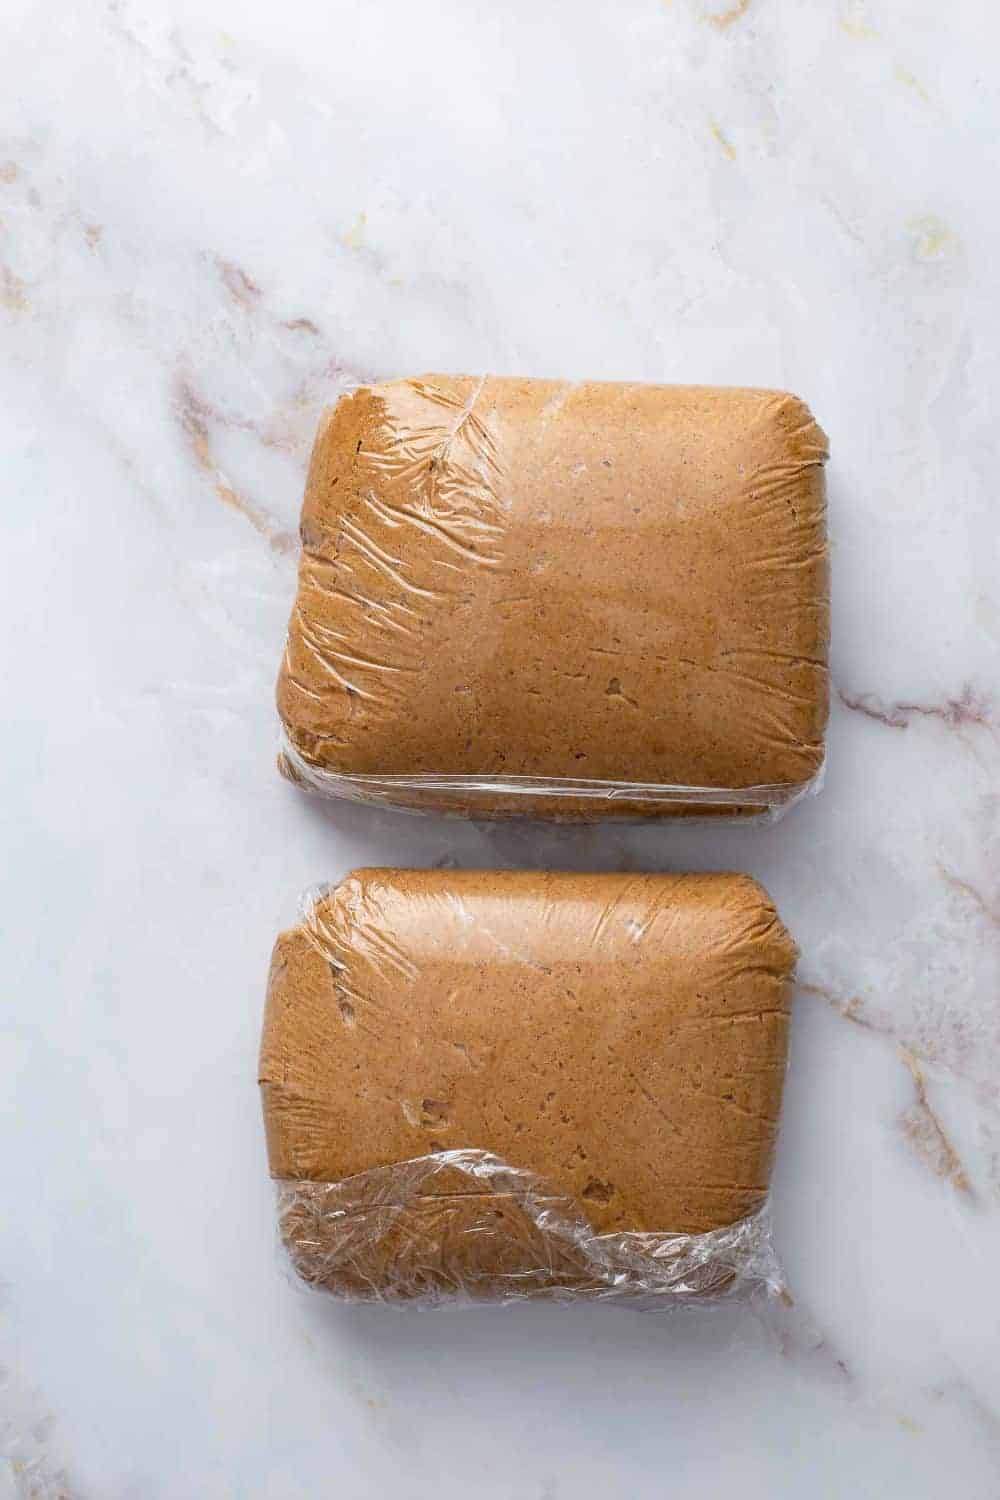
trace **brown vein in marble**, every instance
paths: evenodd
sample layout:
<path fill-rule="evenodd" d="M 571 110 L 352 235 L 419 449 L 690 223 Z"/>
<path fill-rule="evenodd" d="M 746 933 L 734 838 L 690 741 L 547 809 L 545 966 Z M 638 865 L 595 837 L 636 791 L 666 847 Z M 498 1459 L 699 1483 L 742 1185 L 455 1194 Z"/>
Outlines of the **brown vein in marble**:
<path fill-rule="evenodd" d="M 922 215 L 908 220 L 905 227 L 913 238 L 913 255 L 919 261 L 925 263 L 939 262 L 962 255 L 964 247 L 961 238 L 946 222 L 936 215 Z"/>
<path fill-rule="evenodd" d="M 0 1414 L 0 1454 L 4 1462 L 4 1471 L 10 1475 L 13 1488 L 3 1492 L 19 1496 L 23 1500 L 74 1500 L 82 1495 L 56 1450 L 59 1440 L 66 1436 L 58 1428 L 56 1419 L 36 1388 L 27 1385 L 17 1374 L 19 1359 L 3 1372 L 4 1404 Z"/>
<path fill-rule="evenodd" d="M 856 39 L 872 39 L 877 38 L 879 34 L 877 30 L 864 22 L 853 20 L 849 18 L 841 17 L 839 21 L 840 28 L 848 35 Z"/>
<path fill-rule="evenodd" d="M 27 283 L 10 270 L 6 265 L 1 265 L 0 270 L 0 303 L 9 310 L 13 312 L 22 312 L 28 310 Z"/>
<path fill-rule="evenodd" d="M 715 118 L 709 117 L 709 126 L 711 133 L 728 159 L 731 161 L 736 159 L 736 150 L 723 132 Z"/>
<path fill-rule="evenodd" d="M 862 1012 L 863 1003 L 860 996 L 854 996 L 845 1003 L 825 986 L 796 981 L 796 989 L 801 992 L 812 995 L 822 999 L 840 1016 L 863 1029 L 886 1036 L 893 1036 L 892 1032 L 878 1025 Z"/>
<path fill-rule="evenodd" d="M 334 235 L 334 240 L 337 245 L 349 251 L 353 257 L 369 268 L 375 275 L 390 285 L 403 285 L 402 280 L 388 277 L 391 262 L 389 257 L 381 250 L 371 243 L 367 235 L 367 213 L 362 210 L 357 213 L 351 225 L 346 231 Z"/>
<path fill-rule="evenodd" d="M 361 250 L 366 248 L 366 238 L 367 216 L 366 211 L 362 210 L 356 214 L 351 227 L 340 236 L 342 243 L 347 247 L 354 250 Z"/>
<path fill-rule="evenodd" d="M 216 264 L 224 284 L 232 299 L 243 306 L 250 305 L 262 296 L 262 289 L 252 277 L 240 266 L 221 257 L 216 259 Z"/>
<path fill-rule="evenodd" d="M 225 419 L 211 405 L 200 398 L 186 379 L 178 377 L 175 388 L 175 398 L 182 428 L 188 439 L 191 451 L 199 468 L 209 476 L 219 499 L 245 517 L 276 553 L 284 555 L 294 550 L 296 542 L 294 535 L 284 530 L 258 506 L 230 486 L 216 462 L 212 448 L 210 434 L 212 424 L 218 422 L 225 424 Z M 245 428 L 246 423 L 236 422 L 232 424 Z"/>
<path fill-rule="evenodd" d="M 973 1194 L 968 1177 L 960 1157 L 929 1100 L 924 1074 L 917 1057 L 905 1047 L 900 1049 L 900 1054 L 913 1079 L 916 1098 L 914 1105 L 900 1116 L 900 1125 L 905 1135 L 918 1154 L 936 1175 L 948 1181 L 960 1192 L 972 1198 Z"/>
<path fill-rule="evenodd" d="M 785 1286 L 776 1303 L 767 1306 L 763 1320 L 765 1331 L 773 1340 L 780 1356 L 798 1365 L 807 1365 L 818 1374 L 831 1379 L 842 1388 L 852 1390 L 856 1386 L 855 1377 L 846 1360 L 819 1326 L 811 1310 Z"/>
<path fill-rule="evenodd" d="M 828 987 L 813 983 L 796 982 L 797 990 L 821 999 L 840 1016 L 858 1027 L 895 1044 L 898 1055 L 907 1068 L 913 1080 L 916 1098 L 913 1105 L 900 1116 L 900 1126 L 906 1138 L 927 1166 L 969 1197 L 975 1197 L 968 1174 L 957 1151 L 930 1103 L 922 1064 L 943 1067 L 956 1078 L 975 1087 L 977 1104 L 983 1108 L 995 1108 L 995 1103 L 986 1097 L 981 1086 L 954 1062 L 943 1062 L 909 1040 L 904 1042 L 891 1024 L 874 1019 L 864 1012 L 861 997 L 856 995 L 845 1002 Z"/>
<path fill-rule="evenodd" d="M 992 905 L 982 893 L 970 882 L 959 876 L 938 861 L 937 868 L 942 879 L 947 885 L 968 898 L 989 921 L 993 925 L 1000 927 L 1000 908 Z"/>
<path fill-rule="evenodd" d="M 30 170 L 15 160 L 9 159 L 0 164 L 0 185 L 10 187 L 17 183 L 15 202 L 36 214 L 47 208 L 45 231 L 56 244 L 61 244 L 66 235 L 77 230 L 88 248 L 95 253 L 100 249 L 103 239 L 103 227 L 89 220 L 78 205 L 72 202 L 55 204 L 45 202 L 38 190 L 30 181 Z M 7 265 L 0 263 L 0 306 L 17 313 L 29 311 L 32 305 L 32 295 L 43 289 L 42 276 L 27 280 L 18 275 Z"/>
<path fill-rule="evenodd" d="M 837 697 L 844 707 L 881 723 L 887 727 L 902 730 L 908 729 L 914 716 L 941 720 L 949 729 L 984 728 L 995 734 L 996 727 L 992 717 L 990 701 L 977 694 L 971 683 L 966 683 L 958 697 L 945 699 L 943 703 L 920 703 L 904 701 L 887 704 L 870 692 L 852 696 L 837 686 Z"/>
<path fill-rule="evenodd" d="M 796 991 L 822 999 L 837 1015 L 862 1029 L 891 1042 L 928 1066 L 941 1069 L 975 1090 L 977 1105 L 1000 1114 L 1000 1088 L 964 1068 L 958 1055 L 953 1052 L 944 1055 L 932 1045 L 923 1045 L 910 1034 L 905 1033 L 882 1016 L 873 1016 L 860 995 L 855 995 L 845 1001 L 829 987 L 815 983 L 796 981 Z M 981 1047 L 977 1043 L 976 1054 L 981 1054 Z"/>
<path fill-rule="evenodd" d="M 894 78 L 916 94 L 923 102 L 928 104 L 932 102 L 929 94 L 919 79 L 897 62 L 894 66 Z"/>
<path fill-rule="evenodd" d="M 721 31 L 727 29 L 743 17 L 750 8 L 751 0 L 736 0 L 736 3 L 726 10 L 719 12 L 706 14 L 701 18 Z"/>
<path fill-rule="evenodd" d="M 272 402 L 267 419 L 258 419 L 227 410 L 205 396 L 182 365 L 174 387 L 175 406 L 193 457 L 201 470 L 210 477 L 217 498 L 243 515 L 276 553 L 287 554 L 295 549 L 297 538 L 251 498 L 231 484 L 215 456 L 211 434 L 220 429 L 244 433 L 265 448 L 304 459 L 312 438 L 317 413 L 332 395 L 354 386 L 359 379 L 369 381 L 378 377 L 348 370 L 331 357 L 313 359 L 286 402 Z M 275 316 L 259 281 L 247 268 L 220 255 L 206 254 L 203 258 L 213 264 L 230 302 L 244 313 L 256 331 L 266 328 L 281 346 L 291 333 L 322 339 L 321 328 L 310 318 L 302 316 L 286 321 Z M 286 356 L 294 369 L 302 370 L 302 358 L 300 353 Z"/>
<path fill-rule="evenodd" d="M 277 431 L 251 418 L 238 415 L 217 405 L 204 396 L 195 392 L 190 382 L 182 380 L 180 384 L 185 390 L 185 403 L 196 409 L 205 424 L 234 429 L 252 437 L 263 446 L 274 451 L 295 454 L 300 453 L 300 446 L 288 432 Z M 302 405 L 310 404 L 303 399 Z"/>
<path fill-rule="evenodd" d="M 264 296 L 263 289 L 250 273 L 238 264 L 216 255 L 214 262 L 224 286 L 234 302 L 245 308 L 255 307 Z M 279 327 L 291 332 L 302 332 L 318 337 L 321 331 L 315 321 L 307 317 L 297 317 L 289 320 L 280 320 Z"/>
<path fill-rule="evenodd" d="M 777 1300 L 764 1306 L 759 1323 L 766 1337 L 775 1345 L 780 1356 L 813 1375 L 833 1381 L 851 1399 L 882 1415 L 885 1409 L 881 1400 L 874 1403 L 847 1359 L 848 1350 L 840 1351 L 820 1326 L 813 1312 L 798 1298 L 793 1298 L 786 1289 Z M 993 1448 L 1000 1446 L 1000 1414 L 960 1370 L 953 1377 L 919 1389 L 919 1394 L 935 1404 L 949 1404 L 964 1412 Z M 893 1418 L 907 1431 L 921 1433 L 927 1430 L 927 1424 L 902 1411 L 896 1411 Z"/>

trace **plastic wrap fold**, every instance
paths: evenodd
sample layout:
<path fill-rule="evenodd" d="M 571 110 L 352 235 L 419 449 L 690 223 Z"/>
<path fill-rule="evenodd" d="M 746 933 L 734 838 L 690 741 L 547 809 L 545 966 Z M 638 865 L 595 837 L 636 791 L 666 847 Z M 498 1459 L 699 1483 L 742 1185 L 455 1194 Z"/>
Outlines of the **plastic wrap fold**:
<path fill-rule="evenodd" d="M 445 1302 L 511 1302 L 530 1299 L 626 1300 L 664 1307 L 692 1300 L 778 1292 L 783 1282 L 772 1244 L 768 1206 L 735 1223 L 700 1234 L 637 1232 L 597 1233 L 570 1198 L 553 1190 L 535 1175 L 482 1150 L 454 1149 L 372 1170 L 338 1183 L 284 1181 L 277 1184 L 280 1235 L 299 1276 L 307 1283 L 348 1300 L 436 1305 Z"/>

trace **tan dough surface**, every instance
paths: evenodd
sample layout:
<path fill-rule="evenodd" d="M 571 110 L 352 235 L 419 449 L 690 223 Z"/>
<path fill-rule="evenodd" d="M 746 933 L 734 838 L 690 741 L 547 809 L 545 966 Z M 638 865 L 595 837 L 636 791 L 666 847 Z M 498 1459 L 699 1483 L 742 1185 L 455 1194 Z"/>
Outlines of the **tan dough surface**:
<path fill-rule="evenodd" d="M 303 510 L 299 587 L 278 687 L 278 705 L 290 744 L 309 768 L 351 775 L 518 776 L 703 787 L 794 786 L 810 780 L 821 764 L 827 708 L 828 591 L 823 472 L 827 441 L 804 405 L 789 394 L 760 390 L 430 376 L 360 389 L 329 413 L 316 439 Z M 683 804 L 562 800 L 454 792 L 434 795 L 400 788 L 388 800 L 469 812 L 575 816 L 678 813 Z"/>
<path fill-rule="evenodd" d="M 575 1204 L 596 1231 L 705 1231 L 733 1223 L 758 1209 L 766 1194 L 785 1068 L 790 977 L 796 950 L 764 892 L 748 877 L 361 870 L 320 900 L 309 921 L 278 938 L 271 967 L 260 1069 L 271 1173 L 278 1178 L 330 1182 L 441 1150 L 476 1148 L 536 1174 Z"/>

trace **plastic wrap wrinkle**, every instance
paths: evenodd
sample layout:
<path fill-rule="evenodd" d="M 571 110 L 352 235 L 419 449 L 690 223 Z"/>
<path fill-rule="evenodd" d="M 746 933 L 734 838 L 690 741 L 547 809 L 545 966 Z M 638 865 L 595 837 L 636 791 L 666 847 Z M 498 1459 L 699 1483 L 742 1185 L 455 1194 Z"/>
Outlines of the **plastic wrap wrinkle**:
<path fill-rule="evenodd" d="M 459 814 L 614 817 L 779 814 L 818 787 L 827 699 L 828 596 L 822 468 L 827 440 L 801 401 L 782 392 L 427 375 L 358 389 L 324 419 L 315 445 L 303 511 L 300 578 L 277 695 L 287 739 L 278 764 L 290 781 L 322 795 Z"/>
<path fill-rule="evenodd" d="M 434 1305 L 447 1301 L 513 1302 L 541 1298 L 561 1300 L 631 1300 L 662 1307 L 715 1298 L 781 1292 L 782 1278 L 772 1244 L 769 1206 L 729 1226 L 698 1234 L 638 1232 L 596 1233 L 574 1204 L 527 1170 L 515 1169 L 491 1152 L 469 1149 L 451 1149 L 364 1172 L 338 1183 L 284 1180 L 277 1183 L 279 1229 L 298 1274 L 311 1285 L 350 1300 Z M 385 1243 L 392 1242 L 395 1254 L 387 1265 Z"/>
<path fill-rule="evenodd" d="M 430 792 L 504 796 L 512 793 L 527 799 L 540 797 L 599 803 L 629 800 L 711 806 L 759 808 L 777 817 L 806 796 L 815 794 L 822 788 L 826 762 L 814 776 L 803 783 L 753 786 L 734 788 L 599 781 L 581 779 L 499 775 L 490 777 L 438 774 L 365 775 L 325 771 L 305 761 L 282 731 L 279 743 L 279 764 L 285 777 L 307 790 L 364 803 L 393 803 L 399 791 Z"/>

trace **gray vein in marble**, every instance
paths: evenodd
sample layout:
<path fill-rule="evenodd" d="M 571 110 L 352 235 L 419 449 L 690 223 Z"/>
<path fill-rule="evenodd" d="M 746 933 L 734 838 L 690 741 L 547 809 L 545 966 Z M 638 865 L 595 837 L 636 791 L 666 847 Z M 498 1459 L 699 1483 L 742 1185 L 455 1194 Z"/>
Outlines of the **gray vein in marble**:
<path fill-rule="evenodd" d="M 892 729 L 908 729 L 914 716 L 941 720 L 949 728 L 982 727 L 996 734 L 991 701 L 979 693 L 970 683 L 965 683 L 957 697 L 946 698 L 943 702 L 920 703 L 901 701 L 887 704 L 874 693 L 851 694 L 839 687 L 835 688 L 838 699 L 845 708 L 877 721 Z"/>
<path fill-rule="evenodd" d="M 200 75 L 199 64 L 189 49 L 177 27 L 171 27 L 162 33 L 163 43 L 158 47 L 151 38 L 152 26 L 143 27 L 131 19 L 133 7 L 124 0 L 109 0 L 107 9 L 110 31 L 142 58 L 147 71 L 168 94 L 180 90 L 185 97 L 185 106 L 192 109 L 201 126 L 210 138 L 221 138 L 231 131 L 212 114 L 213 94 L 219 92 L 219 80 Z M 218 72 L 231 71 L 231 64 L 213 55 L 213 64 Z"/>
<path fill-rule="evenodd" d="M 845 234 L 856 244 L 867 249 L 867 243 L 865 235 L 848 217 L 844 210 L 832 194 L 821 189 L 817 195 L 818 199 L 829 211 Z"/>
<path fill-rule="evenodd" d="M 252 430 L 261 442 L 268 442 L 251 424 L 220 412 L 196 392 L 189 379 L 179 374 L 174 385 L 175 404 L 180 423 L 198 468 L 208 476 L 219 499 L 245 517 L 257 533 L 265 539 L 273 551 L 284 556 L 293 552 L 296 545 L 295 535 L 280 527 L 279 523 L 254 501 L 234 488 L 216 462 L 211 441 L 212 424 L 237 425 L 243 430 Z"/>
<path fill-rule="evenodd" d="M 1000 1413 L 986 1401 L 972 1383 L 960 1373 L 947 1381 L 930 1388 L 927 1394 L 934 1400 L 940 1402 L 952 1402 L 967 1411 L 995 1449 L 1000 1453 Z"/>
<path fill-rule="evenodd" d="M 845 1354 L 822 1328 L 812 1312 L 786 1289 L 781 1297 L 763 1307 L 760 1317 L 761 1328 L 783 1359 L 825 1383 L 848 1401 L 875 1414 L 885 1411 L 882 1402 L 861 1383 Z M 1000 1415 L 981 1394 L 970 1379 L 957 1369 L 950 1378 L 935 1385 L 921 1388 L 920 1395 L 936 1405 L 952 1405 L 965 1412 L 983 1432 L 989 1442 L 1000 1450 Z M 915 1433 L 924 1433 L 927 1424 L 903 1411 L 895 1410 L 890 1413 L 901 1426 Z"/>

